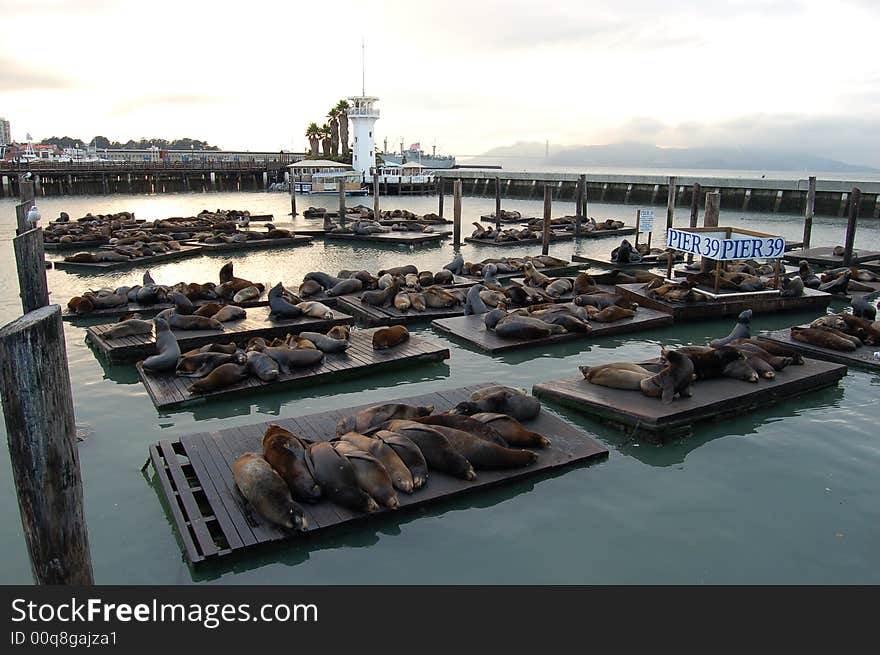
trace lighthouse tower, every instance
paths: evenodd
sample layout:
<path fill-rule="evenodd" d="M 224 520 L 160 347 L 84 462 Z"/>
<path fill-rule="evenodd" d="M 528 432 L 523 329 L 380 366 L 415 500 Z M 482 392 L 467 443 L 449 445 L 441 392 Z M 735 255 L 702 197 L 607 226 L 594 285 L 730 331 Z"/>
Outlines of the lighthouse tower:
<path fill-rule="evenodd" d="M 374 107 L 374 103 L 378 101 L 378 97 L 362 96 L 348 97 L 349 104 L 348 117 L 351 122 L 353 139 L 352 150 L 352 163 L 353 169 L 361 173 L 363 179 L 372 175 L 372 171 L 376 165 L 375 132 L 374 127 L 376 121 L 379 117 L 379 110 Z"/>

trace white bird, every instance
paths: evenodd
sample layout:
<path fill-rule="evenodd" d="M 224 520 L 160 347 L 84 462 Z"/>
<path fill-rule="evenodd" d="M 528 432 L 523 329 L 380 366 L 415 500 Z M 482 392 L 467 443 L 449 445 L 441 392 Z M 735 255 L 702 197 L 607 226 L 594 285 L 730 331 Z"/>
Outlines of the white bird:
<path fill-rule="evenodd" d="M 35 204 L 28 212 L 26 219 L 31 228 L 32 229 L 36 228 L 38 223 L 41 218 L 41 214 L 37 206 Z"/>

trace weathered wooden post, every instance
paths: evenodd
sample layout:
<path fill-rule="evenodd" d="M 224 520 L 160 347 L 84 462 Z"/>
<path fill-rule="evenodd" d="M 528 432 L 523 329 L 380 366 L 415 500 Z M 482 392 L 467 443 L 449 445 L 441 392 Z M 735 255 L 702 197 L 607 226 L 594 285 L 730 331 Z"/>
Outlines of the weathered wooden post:
<path fill-rule="evenodd" d="M 549 248 L 551 229 L 552 187 L 548 184 L 544 184 L 543 226 L 542 239 L 542 254 L 546 256 L 549 252 Z"/>
<path fill-rule="evenodd" d="M 438 214 L 442 219 L 444 216 L 444 206 L 445 184 L 445 178 L 440 176 L 439 180 L 438 195 Z"/>
<path fill-rule="evenodd" d="M 501 190 L 500 177 L 495 175 L 495 198 L 496 200 L 495 205 L 496 229 L 500 231 L 501 229 L 502 218 L 501 215 Z"/>
<path fill-rule="evenodd" d="M 291 215 L 296 218 L 297 215 L 296 201 L 295 182 L 295 174 L 291 172 L 289 181 L 291 204 Z"/>
<path fill-rule="evenodd" d="M 37 584 L 90 585 L 94 583 L 83 506 L 82 484 L 77 450 L 72 397 L 60 305 L 51 305 L 30 312 L 0 329 L 0 368 L 16 374 L 1 376 L 0 391 L 8 437 L 8 444 L 24 534 L 28 548 L 33 576 Z"/>
<path fill-rule="evenodd" d="M 667 208 L 667 230 L 673 228 L 674 218 L 674 210 L 676 194 L 676 176 L 669 176 L 668 179 Z"/>
<path fill-rule="evenodd" d="M 638 247 L 641 225 L 641 209 L 638 209 L 636 216 L 635 227 L 636 231 L 634 241 L 634 247 L 636 248 Z"/>
<path fill-rule="evenodd" d="M 453 220 L 453 244 L 456 249 L 461 246 L 461 222 L 462 208 L 461 204 L 462 190 L 462 181 L 458 178 L 454 183 L 453 193 L 454 195 L 454 205 L 453 209 L 454 213 Z"/>
<path fill-rule="evenodd" d="M 19 291 L 21 299 L 23 313 L 27 313 L 49 304 L 49 296 L 45 270 L 43 236 L 42 229 L 36 228 L 27 231 L 13 238 L 13 243 L 19 282 Z"/>
<path fill-rule="evenodd" d="M 699 200 L 701 192 L 701 187 L 699 183 L 694 183 L 692 190 L 692 194 L 689 226 L 692 228 L 697 226 L 698 222 Z M 688 253 L 687 258 L 687 264 L 692 264 L 694 257 L 693 253 Z"/>
<path fill-rule="evenodd" d="M 16 233 L 21 234 L 31 229 L 31 227 L 27 222 L 27 214 L 34 205 L 34 183 L 30 181 L 20 180 L 20 193 L 21 201 L 16 207 L 17 228 Z"/>
<path fill-rule="evenodd" d="M 378 168 L 375 168 L 373 175 L 373 219 L 377 221 L 380 220 L 380 208 L 379 177 Z"/>
<path fill-rule="evenodd" d="M 849 201 L 850 201 L 843 259 L 843 265 L 847 267 L 851 266 L 853 249 L 857 223 L 859 217 L 859 213 L 861 197 L 861 190 L 857 187 L 853 187 L 851 191 Z"/>
<path fill-rule="evenodd" d="M 803 239 L 803 243 L 802 247 L 807 250 L 810 246 L 812 225 L 814 216 L 816 192 L 816 176 L 810 176 L 809 178 L 807 199 L 806 203 Z"/>
<path fill-rule="evenodd" d="M 703 223 L 704 227 L 717 227 L 719 222 L 720 212 L 720 201 L 721 197 L 720 192 L 707 192 L 705 198 L 705 206 Z M 713 261 L 704 257 L 701 260 L 701 271 L 706 272 L 710 270 Z M 720 272 L 720 259 L 716 268 L 716 279 Z"/>
<path fill-rule="evenodd" d="M 576 207 L 575 212 L 575 239 L 580 238 L 581 234 L 581 227 L 584 216 L 584 201 L 586 181 L 586 176 L 582 174 L 579 175 L 576 187 L 575 200 Z"/>
<path fill-rule="evenodd" d="M 338 190 L 338 203 L 339 221 L 340 225 L 345 225 L 346 213 L 345 188 L 345 179 L 343 176 L 337 184 Z"/>

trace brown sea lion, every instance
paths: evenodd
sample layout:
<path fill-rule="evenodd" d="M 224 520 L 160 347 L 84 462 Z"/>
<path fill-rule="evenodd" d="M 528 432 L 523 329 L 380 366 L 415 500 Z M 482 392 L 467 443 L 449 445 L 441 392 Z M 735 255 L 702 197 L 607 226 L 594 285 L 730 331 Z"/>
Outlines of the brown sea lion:
<path fill-rule="evenodd" d="M 264 518 L 276 524 L 290 529 L 302 531 L 308 528 L 308 522 L 301 507 L 292 499 L 288 486 L 267 461 L 259 453 L 244 453 L 233 462 L 233 477 L 235 484 L 253 508 Z"/>
<path fill-rule="evenodd" d="M 224 331 L 223 325 L 215 319 L 196 315 L 185 315 L 171 314 L 168 318 L 168 322 L 171 328 L 181 330 L 213 330 Z"/>
<path fill-rule="evenodd" d="M 326 334 L 329 337 L 336 339 L 341 339 L 348 340 L 350 337 L 350 327 L 346 325 L 338 325 L 331 328 Z"/>
<path fill-rule="evenodd" d="M 616 305 L 612 305 L 601 310 L 597 313 L 591 316 L 591 320 L 606 323 L 634 317 L 635 315 L 635 311 L 631 309 L 625 309 Z"/>
<path fill-rule="evenodd" d="M 538 433 L 527 429 L 517 420 L 505 414 L 491 413 L 477 413 L 468 417 L 480 422 L 496 431 L 510 446 L 521 447 L 534 447 L 543 448 L 551 445 L 550 440 Z"/>
<path fill-rule="evenodd" d="M 337 441 L 332 444 L 336 451 L 343 455 L 353 467 L 358 486 L 382 506 L 392 509 L 398 509 L 400 504 L 389 474 L 380 461 L 371 455 L 359 449 L 351 443 L 344 441 Z"/>
<path fill-rule="evenodd" d="M 240 290 L 233 295 L 232 299 L 234 303 L 241 303 L 256 300 L 261 296 L 265 289 L 263 284 L 258 283 Z"/>
<path fill-rule="evenodd" d="M 395 267 L 378 271 L 380 277 L 385 274 L 389 274 L 393 276 L 405 276 L 406 274 L 413 273 L 418 274 L 418 268 L 414 265 L 410 264 L 410 265 Z"/>
<path fill-rule="evenodd" d="M 434 414 L 416 419 L 412 419 L 416 422 L 434 426 L 443 426 L 457 429 L 491 441 L 505 447 L 509 445 L 503 437 L 493 428 L 469 416 L 443 413 L 444 414 Z"/>
<path fill-rule="evenodd" d="M 396 403 L 387 403 L 370 407 L 350 416 L 340 419 L 337 425 L 337 434 L 341 435 L 350 432 L 365 433 L 371 429 L 377 428 L 387 421 L 395 419 L 412 419 L 431 414 L 434 410 L 434 406 L 414 406 Z"/>
<path fill-rule="evenodd" d="M 686 346 L 678 348 L 675 352 L 687 356 L 691 361 L 694 367 L 694 373 L 698 379 L 707 379 L 721 377 L 726 366 L 732 362 L 739 359 L 744 360 L 746 356 L 734 347 L 726 346 L 716 348 L 697 346 Z M 664 354 L 672 351 L 663 350 Z"/>
<path fill-rule="evenodd" d="M 270 424 L 263 436 L 262 445 L 264 457 L 285 482 L 294 498 L 310 502 L 316 502 L 321 496 L 321 490 L 308 468 L 306 461 L 307 444 L 294 434 L 275 424 Z"/>
<path fill-rule="evenodd" d="M 391 478 L 393 485 L 398 489 L 408 493 L 412 493 L 414 486 L 412 473 L 394 449 L 377 436 L 371 437 L 353 432 L 349 432 L 341 436 L 340 439 L 349 443 L 358 449 L 368 453 L 381 462 Z"/>
<path fill-rule="evenodd" d="M 829 330 L 818 328 L 811 328 L 791 327 L 791 339 L 805 343 L 844 352 L 854 352 L 857 348 L 856 344 L 850 340 L 837 335 Z"/>
<path fill-rule="evenodd" d="M 236 384 L 247 378 L 248 374 L 247 366 L 237 363 L 227 363 L 219 366 L 205 377 L 199 380 L 188 387 L 188 391 L 193 394 L 204 393 L 219 390 Z"/>
<path fill-rule="evenodd" d="M 281 373 L 289 373 L 290 369 L 317 365 L 324 359 L 324 353 L 317 349 L 297 348 L 295 349 L 284 346 L 285 347 L 267 347 L 262 349 L 262 351 L 277 362 Z"/>
<path fill-rule="evenodd" d="M 318 349 L 326 353 L 339 353 L 343 352 L 349 348 L 351 344 L 346 339 L 336 339 L 316 332 L 304 331 L 299 334 L 299 338 L 308 340 Z"/>
<path fill-rule="evenodd" d="M 226 305 L 210 318 L 214 320 L 222 323 L 246 318 L 247 313 L 243 308 L 233 305 Z"/>
<path fill-rule="evenodd" d="M 458 450 L 454 448 L 447 438 L 433 427 L 411 422 L 406 424 L 403 428 L 395 433 L 406 437 L 418 446 L 430 468 L 444 472 L 454 477 L 467 480 L 476 480 L 476 475 L 472 465 Z"/>
<path fill-rule="evenodd" d="M 573 292 L 575 295 L 590 294 L 598 290 L 594 280 L 589 274 L 582 272 L 575 277 L 573 284 Z"/>
<path fill-rule="evenodd" d="M 83 315 L 91 313 L 95 308 L 92 302 L 88 299 L 80 296 L 72 297 L 68 302 L 68 309 L 76 314 Z"/>
<path fill-rule="evenodd" d="M 103 333 L 102 337 L 106 339 L 113 339 L 144 334 L 151 334 L 153 327 L 152 321 L 136 319 L 130 319 L 115 324 Z"/>
<path fill-rule="evenodd" d="M 411 292 L 407 294 L 412 307 L 415 311 L 424 312 L 427 306 L 425 299 L 424 294 L 420 293 L 415 293 Z"/>
<path fill-rule="evenodd" d="M 335 450 L 329 442 L 322 441 L 311 444 L 306 452 L 306 462 L 313 477 L 321 488 L 323 496 L 349 509 L 366 512 L 374 512 L 378 510 L 378 505 L 369 495 L 359 487 L 355 470 L 346 458 Z"/>
<path fill-rule="evenodd" d="M 240 278 L 234 277 L 233 262 L 229 262 L 222 266 L 219 272 L 219 279 L 221 284 L 232 283 L 239 288 L 235 289 L 237 291 L 255 284 L 251 281 Z"/>
<path fill-rule="evenodd" d="M 676 394 L 685 399 L 691 397 L 691 387 L 694 377 L 694 366 L 690 357 L 675 350 L 662 352 L 667 362 L 666 366 L 657 374 L 642 381 L 640 387 L 643 394 L 650 397 L 659 397 L 664 404 L 671 404 Z"/>
<path fill-rule="evenodd" d="M 361 300 L 365 303 L 372 306 L 381 307 L 390 306 L 400 289 L 400 282 L 395 278 L 390 285 L 383 289 L 366 291 L 361 295 Z"/>
<path fill-rule="evenodd" d="M 405 326 L 399 325 L 395 326 L 387 327 L 377 329 L 373 334 L 372 339 L 372 347 L 376 350 L 381 350 L 390 348 L 401 344 L 409 340 L 410 336 L 409 332 Z"/>
<path fill-rule="evenodd" d="M 245 364 L 244 356 L 239 353 L 228 354 L 212 352 L 204 353 L 185 354 L 180 358 L 175 371 L 178 376 L 185 377 L 203 377 L 219 366 L 228 363 L 233 362 L 241 364 Z"/>
<path fill-rule="evenodd" d="M 393 300 L 393 305 L 398 311 L 405 312 L 411 308 L 412 304 L 409 297 L 409 293 L 402 291 L 396 294 Z"/>
<path fill-rule="evenodd" d="M 614 362 L 595 366 L 582 366 L 578 367 L 585 379 L 592 384 L 618 389 L 640 391 L 641 387 L 641 382 L 647 378 L 652 377 L 653 373 L 638 365 L 627 362 Z"/>
<path fill-rule="evenodd" d="M 499 390 L 482 397 L 475 401 L 465 401 L 458 404 L 451 412 L 461 414 L 472 415 L 478 413 L 495 413 L 506 414 L 520 421 L 530 420 L 538 416 L 541 409 L 541 403 L 534 397 L 514 392 L 510 390 Z"/>
<path fill-rule="evenodd" d="M 299 287 L 298 294 L 305 299 L 306 297 L 318 294 L 324 291 L 323 287 L 315 280 L 305 280 Z"/>
<path fill-rule="evenodd" d="M 194 315 L 206 317 L 211 318 L 220 311 L 225 305 L 218 303 L 211 302 L 204 305 L 199 306 L 193 313 Z"/>
<path fill-rule="evenodd" d="M 422 294 L 424 297 L 426 306 L 434 308 L 446 308 L 461 304 L 460 300 L 451 291 L 438 287 L 429 287 L 423 290 Z"/>
<path fill-rule="evenodd" d="M 797 365 L 803 365 L 804 361 L 803 356 L 794 350 L 781 344 L 759 339 L 753 339 L 739 339 L 734 341 L 729 345 L 753 345 L 759 347 L 772 355 L 791 359 L 791 363 Z"/>
<path fill-rule="evenodd" d="M 380 430 L 374 435 L 381 440 L 395 452 L 410 472 L 413 480 L 413 489 L 417 489 L 423 486 L 427 480 L 428 470 L 424 456 L 416 444 L 406 437 L 389 431 Z"/>

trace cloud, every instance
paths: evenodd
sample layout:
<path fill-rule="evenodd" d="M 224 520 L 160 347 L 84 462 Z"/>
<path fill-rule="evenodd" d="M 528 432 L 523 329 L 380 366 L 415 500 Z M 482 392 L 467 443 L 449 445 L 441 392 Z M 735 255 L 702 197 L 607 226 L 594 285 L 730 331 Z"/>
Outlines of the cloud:
<path fill-rule="evenodd" d="M 205 105 L 222 102 L 222 99 L 216 96 L 185 93 L 171 93 L 161 95 L 141 97 L 127 101 L 118 105 L 112 110 L 111 114 L 117 116 L 125 115 L 150 107 L 154 108 L 156 107 L 174 105 Z"/>
<path fill-rule="evenodd" d="M 71 86 L 70 82 L 66 78 L 49 73 L 33 70 L 10 58 L 0 58 L 0 92 L 10 92 L 49 89 L 65 89 Z"/>

